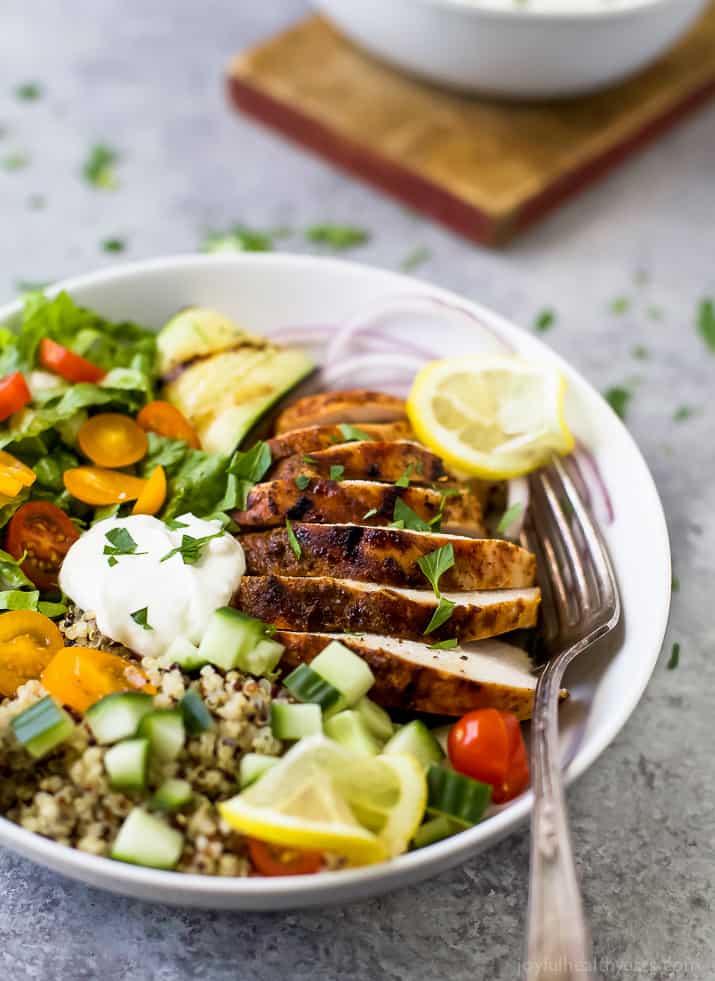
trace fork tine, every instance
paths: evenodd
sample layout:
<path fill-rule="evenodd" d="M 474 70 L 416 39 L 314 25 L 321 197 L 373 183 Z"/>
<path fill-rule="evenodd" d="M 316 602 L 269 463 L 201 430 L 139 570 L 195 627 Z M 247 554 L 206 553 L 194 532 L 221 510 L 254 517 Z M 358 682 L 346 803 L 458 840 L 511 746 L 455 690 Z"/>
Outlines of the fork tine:
<path fill-rule="evenodd" d="M 522 529 L 521 540 L 522 546 L 536 556 L 538 581 L 542 594 L 542 601 L 540 607 L 543 637 L 548 641 L 555 639 L 558 633 L 558 620 L 556 612 L 556 602 L 553 595 L 553 588 L 549 575 L 543 574 L 547 567 L 546 559 L 537 535 L 534 529 L 531 515 L 528 513 Z"/>
<path fill-rule="evenodd" d="M 590 611 L 592 604 L 592 592 L 584 563 L 569 523 L 564 514 L 563 508 L 555 490 L 549 473 L 545 471 L 540 474 L 542 488 L 550 509 L 551 516 L 556 525 L 558 532 L 558 537 L 563 544 L 562 552 L 575 581 L 576 593 L 576 600 L 586 612 Z"/>
<path fill-rule="evenodd" d="M 578 609 L 573 600 L 573 591 L 564 576 L 567 566 L 559 557 L 553 538 L 554 526 L 548 509 L 545 505 L 541 494 L 535 493 L 537 481 L 533 480 L 530 507 L 535 539 L 538 544 L 537 553 L 542 561 L 540 563 L 550 584 L 552 600 L 556 615 L 563 628 L 578 622 Z"/>

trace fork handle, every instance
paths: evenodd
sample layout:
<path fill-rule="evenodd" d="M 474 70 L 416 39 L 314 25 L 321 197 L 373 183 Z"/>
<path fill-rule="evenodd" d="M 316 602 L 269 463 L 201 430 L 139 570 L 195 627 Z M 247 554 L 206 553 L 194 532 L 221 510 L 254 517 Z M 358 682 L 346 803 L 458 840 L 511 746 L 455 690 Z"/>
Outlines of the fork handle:
<path fill-rule="evenodd" d="M 568 659 L 562 656 L 549 663 L 542 673 L 537 684 L 533 717 L 531 760 L 534 801 L 532 817 L 526 977 L 531 981 L 590 981 L 592 977 L 590 936 L 584 917 L 579 887 L 573 857 L 561 773 L 557 716 L 559 688 Z"/>

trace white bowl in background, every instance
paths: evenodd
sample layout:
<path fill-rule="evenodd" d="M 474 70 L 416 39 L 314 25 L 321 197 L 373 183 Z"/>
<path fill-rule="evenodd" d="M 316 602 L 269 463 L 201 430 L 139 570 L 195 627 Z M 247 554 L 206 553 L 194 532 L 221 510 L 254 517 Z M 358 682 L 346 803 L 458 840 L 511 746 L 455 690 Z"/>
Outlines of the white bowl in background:
<path fill-rule="evenodd" d="M 610 493 L 615 518 L 604 530 L 622 593 L 624 613 L 622 629 L 603 646 L 576 660 L 565 677 L 572 696 L 559 713 L 567 783 L 586 771 L 615 737 L 636 706 L 656 664 L 666 628 L 671 596 L 671 573 L 669 543 L 662 506 L 648 468 L 627 429 L 591 385 L 538 338 L 480 306 L 431 285 L 401 275 L 343 261 L 306 256 L 245 254 L 234 256 L 183 256 L 122 265 L 60 283 L 47 292 L 66 289 L 77 301 L 115 320 L 131 320 L 158 329 L 179 309 L 192 304 L 216 308 L 254 332 L 265 333 L 282 326 L 339 324 L 359 312 L 400 296 L 411 304 L 425 297 L 463 307 L 522 356 L 555 364 L 568 379 L 566 414 L 578 439 L 591 450 Z M 196 907 L 271 910 L 333 904 L 379 894 L 429 877 L 463 862 L 497 842 L 527 819 L 533 802 L 529 791 L 473 828 L 441 842 L 378 865 L 311 876 L 228 878 L 175 873 L 139 867 L 84 853 L 49 840 L 0 817 L 0 844 L 70 877 L 118 893 L 154 901 Z M 484 334 L 471 325 L 446 319 L 439 326 L 439 344 L 446 357 L 484 348 Z M 403 326 L 409 339 L 424 346 L 434 345 L 435 322 L 411 316 Z M 0 323 L 19 313 L 19 302 L 0 309 Z"/>
<path fill-rule="evenodd" d="M 347 35 L 370 52 L 404 70 L 448 86 L 508 98 L 537 99 L 579 95 L 607 87 L 645 68 L 679 38 L 704 8 L 709 0 L 525 0 L 522 5 L 514 0 L 313 0 L 313 5 Z"/>

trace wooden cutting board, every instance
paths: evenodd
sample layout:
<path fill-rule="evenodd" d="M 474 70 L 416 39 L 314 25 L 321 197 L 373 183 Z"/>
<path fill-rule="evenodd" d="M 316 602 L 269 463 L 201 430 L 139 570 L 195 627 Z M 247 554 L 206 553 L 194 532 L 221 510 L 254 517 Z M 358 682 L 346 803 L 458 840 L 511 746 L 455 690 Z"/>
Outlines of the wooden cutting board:
<path fill-rule="evenodd" d="M 495 245 L 504 242 L 613 167 L 715 93 L 715 1 L 696 26 L 669 54 L 640 76 L 603 93 L 568 101 L 531 104 L 504 103 L 452 93 L 403 75 L 364 54 L 319 17 L 310 18 L 235 58 L 228 71 L 228 91 L 235 105 L 330 160 L 475 241 Z"/>

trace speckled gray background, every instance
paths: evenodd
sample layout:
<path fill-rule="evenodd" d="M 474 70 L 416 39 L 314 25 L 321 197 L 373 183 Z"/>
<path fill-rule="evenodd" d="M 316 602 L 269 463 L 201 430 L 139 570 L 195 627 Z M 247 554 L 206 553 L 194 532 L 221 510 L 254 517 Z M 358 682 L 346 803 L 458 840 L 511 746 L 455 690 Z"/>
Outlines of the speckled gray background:
<path fill-rule="evenodd" d="M 202 0 L 3 0 L 0 12 L 0 164 L 18 152 L 28 153 L 27 167 L 9 172 L 0 165 L 0 293 L 10 299 L 18 281 L 54 280 L 114 261 L 196 249 L 206 228 L 242 221 L 260 229 L 284 224 L 298 230 L 318 220 L 357 221 L 373 231 L 371 244 L 354 252 L 354 258 L 394 268 L 417 245 L 433 253 L 418 275 L 463 292 L 527 326 L 542 307 L 554 307 L 559 321 L 546 339 L 601 388 L 626 382 L 635 390 L 627 422 L 647 457 L 665 502 L 679 581 L 666 648 L 640 706 L 613 745 L 569 793 L 575 838 L 597 953 L 605 978 L 708 979 L 713 978 L 712 857 L 712 731 L 715 648 L 712 593 L 715 568 L 714 357 L 694 331 L 697 302 L 715 294 L 715 105 L 702 112 L 501 255 L 476 249 L 234 115 L 224 104 L 220 72 L 233 52 L 304 12 L 301 0 Z M 217 914 L 154 907 L 84 888 L 0 850 L 0 978 L 47 981 L 133 981 L 334 979 L 415 981 L 517 978 L 522 940 L 527 872 L 527 835 L 521 832 L 462 868 L 417 887 L 350 907 L 284 915 Z M 77 176 L 90 145 L 105 140 L 122 152 L 118 191 L 93 191 Z M 43 82 L 45 97 L 35 102 L 17 101 L 12 89 L 26 79 Z M 125 256 L 106 255 L 99 242 L 114 235 L 127 239 Z M 680 668 L 666 670 L 668 651 L 676 639 L 682 647 Z M 617 317 L 608 307 L 619 296 L 631 298 L 630 311 Z M 682 404 L 693 408 L 690 419 L 675 423 L 672 413 Z M 631 356 L 636 344 L 648 348 L 646 361 Z M 305 248 L 298 235 L 284 247 Z"/>

